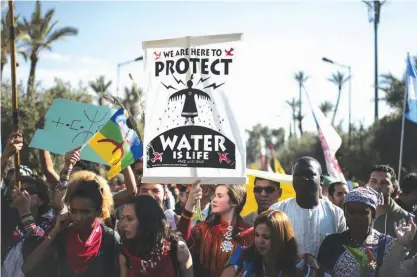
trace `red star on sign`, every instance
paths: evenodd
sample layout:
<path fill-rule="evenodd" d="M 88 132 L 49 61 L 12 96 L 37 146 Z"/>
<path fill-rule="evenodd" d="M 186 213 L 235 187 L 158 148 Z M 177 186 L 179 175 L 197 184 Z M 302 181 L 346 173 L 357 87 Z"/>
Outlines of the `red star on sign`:
<path fill-rule="evenodd" d="M 231 162 L 229 158 L 227 157 L 228 153 L 223 153 L 217 152 L 219 156 L 219 163 L 222 163 L 224 160 L 228 165 Z"/>
<path fill-rule="evenodd" d="M 230 48 L 230 50 L 225 49 L 226 56 L 232 56 L 235 54 L 231 53 L 234 51 L 234 48 Z"/>
<path fill-rule="evenodd" d="M 152 163 L 156 163 L 154 162 L 158 160 L 161 162 L 162 162 L 162 157 L 163 153 L 154 152 L 154 154 L 153 152 L 154 158 L 151 159 Z"/>

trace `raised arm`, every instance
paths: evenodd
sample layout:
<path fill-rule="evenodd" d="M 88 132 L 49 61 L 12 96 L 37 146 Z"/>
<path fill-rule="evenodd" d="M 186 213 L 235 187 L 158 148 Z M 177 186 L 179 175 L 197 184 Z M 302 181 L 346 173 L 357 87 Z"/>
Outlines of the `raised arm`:
<path fill-rule="evenodd" d="M 25 275 L 29 272 L 40 262 L 47 257 L 48 257 L 52 248 L 51 247 L 59 233 L 64 229 L 68 227 L 69 223 L 69 214 L 65 214 L 61 215 L 57 218 L 57 222 L 53 230 L 49 234 L 42 242 L 25 260 L 22 267 L 22 271 Z"/>
<path fill-rule="evenodd" d="M 183 210 L 179 221 L 177 226 L 177 230 L 181 232 L 183 237 L 187 242 L 189 238 L 190 238 L 192 226 L 192 222 L 194 214 L 194 210 L 197 203 L 202 197 L 202 190 L 199 183 L 194 183 L 191 189 L 185 206 Z"/>
<path fill-rule="evenodd" d="M 1 156 L 1 179 L 2 179 L 6 176 L 3 176 L 8 165 L 9 160 L 19 151 L 23 148 L 23 136 L 21 133 L 15 132 L 8 137 L 7 144 Z"/>
<path fill-rule="evenodd" d="M 48 184 L 52 186 L 52 188 L 53 188 L 58 185 L 60 179 L 58 174 L 55 172 L 51 156 L 49 151 L 41 150 L 39 151 L 40 157 L 40 163 L 42 171 L 45 174 Z"/>
<path fill-rule="evenodd" d="M 31 198 L 27 191 L 22 192 L 16 187 L 12 193 L 12 207 L 16 208 L 18 212 L 21 222 L 24 228 L 24 233 L 26 237 L 31 236 L 38 236 L 43 237 L 48 230 L 45 230 L 40 226 L 35 223 L 35 220 L 31 212 L 30 207 Z"/>
<path fill-rule="evenodd" d="M 125 181 L 126 189 L 120 191 L 113 195 L 113 198 L 115 207 L 117 207 L 124 204 L 124 203 L 127 199 L 136 195 L 137 193 L 137 185 L 134 174 L 132 169 L 129 165 L 127 168 L 122 171 L 123 176 Z"/>

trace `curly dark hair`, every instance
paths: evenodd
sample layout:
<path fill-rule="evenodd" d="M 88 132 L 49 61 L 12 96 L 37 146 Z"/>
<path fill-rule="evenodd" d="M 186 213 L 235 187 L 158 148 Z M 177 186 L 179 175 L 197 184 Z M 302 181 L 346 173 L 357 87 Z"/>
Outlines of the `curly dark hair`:
<path fill-rule="evenodd" d="M 133 255 L 141 257 L 149 255 L 157 244 L 163 239 L 173 242 L 182 240 L 181 235 L 178 233 L 172 230 L 166 220 L 164 212 L 157 202 L 150 195 L 140 195 L 132 198 L 124 204 L 127 205 L 133 205 L 137 219 L 138 219 L 139 223 L 135 238 L 131 239 L 124 239 L 123 244 Z"/>

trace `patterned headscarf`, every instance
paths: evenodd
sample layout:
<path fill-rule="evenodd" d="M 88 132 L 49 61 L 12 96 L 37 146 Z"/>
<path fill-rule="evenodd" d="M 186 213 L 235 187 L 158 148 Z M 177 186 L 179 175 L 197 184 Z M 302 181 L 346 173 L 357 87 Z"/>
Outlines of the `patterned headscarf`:
<path fill-rule="evenodd" d="M 383 195 L 380 193 L 369 187 L 357 187 L 359 188 L 353 190 L 347 194 L 344 200 L 344 204 L 351 203 L 362 203 L 369 206 L 375 210 L 377 206 L 382 205 L 383 205 Z"/>

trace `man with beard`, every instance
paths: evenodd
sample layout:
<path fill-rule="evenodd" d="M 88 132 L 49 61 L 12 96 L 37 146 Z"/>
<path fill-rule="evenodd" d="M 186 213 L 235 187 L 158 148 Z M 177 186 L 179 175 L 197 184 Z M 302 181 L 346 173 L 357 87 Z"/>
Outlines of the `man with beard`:
<path fill-rule="evenodd" d="M 372 169 L 369 181 L 367 186 L 368 186 L 379 192 L 383 193 L 384 204 L 377 207 L 376 214 L 376 218 L 374 224 L 374 229 L 384 234 L 387 234 L 393 237 L 395 237 L 394 223 L 398 223 L 401 219 L 406 219 L 407 223 L 411 214 L 410 214 L 399 206 L 391 197 L 391 195 L 394 189 L 394 184 L 396 180 L 396 176 L 394 170 L 390 167 L 386 165 L 377 165 Z"/>
<path fill-rule="evenodd" d="M 343 232 L 346 228 L 346 224 L 343 210 L 331 203 L 330 201 L 319 198 L 320 185 L 323 181 L 322 170 L 320 163 L 312 157 L 303 157 L 296 162 L 293 167 L 293 186 L 297 197 L 273 204 L 270 209 L 283 211 L 290 218 L 301 253 L 308 253 L 317 256 L 321 243 L 328 234 Z"/>

